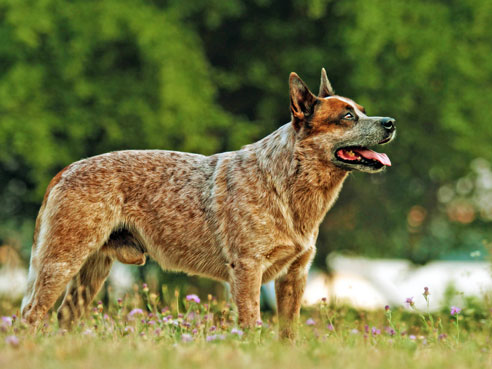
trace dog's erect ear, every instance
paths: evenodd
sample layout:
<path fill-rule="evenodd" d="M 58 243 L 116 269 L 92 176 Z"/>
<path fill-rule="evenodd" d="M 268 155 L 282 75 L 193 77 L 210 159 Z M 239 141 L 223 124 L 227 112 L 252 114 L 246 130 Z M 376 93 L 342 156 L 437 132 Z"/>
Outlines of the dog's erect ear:
<path fill-rule="evenodd" d="M 316 98 L 311 92 L 306 85 L 295 72 L 291 72 L 289 81 L 290 87 L 290 106 L 292 117 L 292 122 L 297 131 L 301 127 L 301 123 L 311 114 L 315 104 Z"/>
<path fill-rule="evenodd" d="M 319 92 L 318 97 L 322 98 L 335 95 L 335 93 L 327 77 L 326 70 L 322 67 L 321 74 L 321 80 Z"/>

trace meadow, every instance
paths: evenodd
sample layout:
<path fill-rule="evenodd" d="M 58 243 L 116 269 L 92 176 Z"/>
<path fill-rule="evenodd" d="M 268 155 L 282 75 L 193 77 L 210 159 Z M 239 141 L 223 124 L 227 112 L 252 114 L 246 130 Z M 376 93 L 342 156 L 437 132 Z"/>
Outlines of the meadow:
<path fill-rule="evenodd" d="M 398 307 L 386 306 L 377 311 L 362 311 L 341 305 L 329 305 L 323 300 L 315 307 L 303 309 L 296 342 L 280 341 L 277 336 L 275 314 L 266 312 L 255 328 L 247 331 L 237 327 L 235 309 L 225 301 L 219 301 L 210 295 L 202 301 L 196 294 L 182 295 L 177 291 L 170 293 L 164 289 L 162 293 L 154 293 L 144 284 L 122 298 L 106 297 L 107 303 L 96 301 L 91 311 L 69 331 L 58 327 L 55 312 L 48 316 L 44 325 L 34 332 L 18 317 L 15 305 L 2 300 L 0 308 L 3 315 L 0 324 L 0 368 L 50 368 L 72 367 L 81 368 L 203 368 L 233 367 L 238 368 L 309 368 L 314 367 L 349 368 L 492 368 L 491 338 L 492 328 L 492 311 L 488 300 L 467 300 L 465 306 L 450 306 L 437 313 L 416 310 L 414 304 L 417 298 L 432 299 L 431 290 L 423 289 L 421 297 L 409 298 Z"/>
<path fill-rule="evenodd" d="M 297 72 L 313 90 L 319 85 L 320 71 L 324 66 L 336 92 L 354 99 L 370 113 L 397 118 L 398 139 L 386 149 L 394 167 L 377 177 L 355 172 L 344 186 L 340 199 L 321 224 L 314 266 L 326 272 L 326 259 L 334 251 L 374 258 L 405 259 L 417 265 L 443 260 L 488 260 L 492 246 L 492 109 L 484 109 L 492 100 L 492 1 L 484 0 L 419 1 L 415 0 L 243 0 L 163 1 L 107 0 L 102 1 L 10 0 L 0 2 L 0 244 L 0 267 L 28 267 L 35 219 L 50 179 L 71 162 L 110 151 L 132 149 L 165 149 L 209 154 L 236 149 L 266 136 L 290 119 L 288 73 Z M 20 302 L 0 295 L 0 369 L 34 368 L 223 368 L 410 368 L 492 368 L 492 298 L 448 300 L 438 312 L 419 311 L 412 303 L 437 297 L 437 291 L 423 290 L 396 305 L 373 311 L 358 310 L 342 304 L 321 301 L 315 306 L 302 309 L 297 342 L 279 341 L 275 313 L 266 309 L 256 327 L 247 331 L 236 326 L 236 310 L 222 297 L 192 295 L 204 287 L 174 292 L 179 275 L 163 289 L 154 288 L 148 276 L 158 266 L 150 264 L 138 275 L 151 286 L 138 285 L 129 294 L 103 293 L 70 332 L 58 327 L 55 311 L 37 331 L 32 331 L 19 317 Z"/>

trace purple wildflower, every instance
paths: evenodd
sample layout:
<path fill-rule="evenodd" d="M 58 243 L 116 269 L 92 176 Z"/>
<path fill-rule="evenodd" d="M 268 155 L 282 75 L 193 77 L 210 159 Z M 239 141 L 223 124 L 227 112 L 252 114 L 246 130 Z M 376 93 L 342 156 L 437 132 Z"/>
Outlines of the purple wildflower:
<path fill-rule="evenodd" d="M 388 335 L 393 336 L 396 334 L 395 330 L 393 328 L 389 327 L 385 327 L 385 330 Z"/>
<path fill-rule="evenodd" d="M 200 299 L 196 294 L 191 294 L 186 296 L 186 300 L 190 302 L 200 303 L 201 300 Z"/>
<path fill-rule="evenodd" d="M 427 300 L 427 296 L 431 295 L 430 294 L 429 289 L 428 287 L 424 287 L 424 291 L 423 295 Z"/>
<path fill-rule="evenodd" d="M 3 316 L 1 317 L 2 325 L 7 326 L 12 326 L 12 323 L 13 319 L 11 317 L 7 316 Z"/>
<path fill-rule="evenodd" d="M 240 337 L 245 333 L 241 330 L 236 328 L 232 328 L 231 330 L 231 334 L 233 334 L 234 336 L 234 334 Z"/>
<path fill-rule="evenodd" d="M 181 341 L 184 342 L 189 342 L 193 341 L 193 337 L 189 334 L 185 333 L 183 333 L 181 337 Z"/>
<path fill-rule="evenodd" d="M 452 316 L 457 315 L 461 312 L 462 309 L 458 307 L 454 306 L 452 306 L 450 310 L 450 313 Z"/>
<path fill-rule="evenodd" d="M 261 320 L 257 320 L 256 322 L 256 326 L 258 327 L 262 327 L 263 323 Z"/>
<path fill-rule="evenodd" d="M 17 336 L 11 335 L 12 336 L 8 336 L 5 338 L 5 342 L 9 345 L 10 345 L 14 347 L 18 347 L 20 342 Z"/>
<path fill-rule="evenodd" d="M 327 327 L 328 330 L 330 331 L 334 331 L 335 329 L 333 325 L 332 324 L 328 324 Z"/>
<path fill-rule="evenodd" d="M 139 308 L 134 308 L 136 309 L 131 310 L 129 314 L 127 315 L 130 317 L 132 317 L 138 314 L 141 315 L 143 315 L 143 310 Z"/>
<path fill-rule="evenodd" d="M 306 321 L 306 325 L 311 326 L 315 325 L 316 324 L 314 320 L 311 318 L 310 318 Z"/>
<path fill-rule="evenodd" d="M 414 335 L 410 335 L 408 336 L 410 340 L 416 340 L 416 336 Z"/>
<path fill-rule="evenodd" d="M 411 298 L 407 298 L 405 301 L 405 302 L 408 306 L 409 307 L 413 307 L 415 304 L 414 300 L 413 302 L 413 297 L 409 297 Z"/>
<path fill-rule="evenodd" d="M 215 335 L 210 335 L 206 337 L 206 341 L 209 342 L 217 340 L 225 340 L 226 338 L 226 336 L 222 334 L 213 334 Z"/>
<path fill-rule="evenodd" d="M 372 336 L 375 336 L 380 335 L 381 331 L 381 330 L 375 327 L 372 327 L 371 332 Z"/>
<path fill-rule="evenodd" d="M 384 309 L 386 310 L 384 311 L 389 311 L 390 310 L 390 306 L 389 305 L 385 305 Z"/>

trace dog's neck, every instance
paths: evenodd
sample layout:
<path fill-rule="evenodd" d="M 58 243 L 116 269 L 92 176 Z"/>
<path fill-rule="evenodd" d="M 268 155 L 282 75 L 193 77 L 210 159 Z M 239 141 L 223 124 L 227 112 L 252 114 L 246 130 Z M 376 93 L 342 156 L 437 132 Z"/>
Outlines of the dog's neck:
<path fill-rule="evenodd" d="M 295 226 L 300 233 L 307 234 L 316 230 L 325 215 L 337 198 L 348 172 L 338 167 L 322 158 L 307 152 L 309 148 L 303 146 L 296 136 L 296 132 L 291 123 L 287 123 L 268 136 L 255 143 L 245 146 L 245 149 L 255 152 L 258 165 L 268 185 L 272 186 L 275 193 L 290 209 Z"/>

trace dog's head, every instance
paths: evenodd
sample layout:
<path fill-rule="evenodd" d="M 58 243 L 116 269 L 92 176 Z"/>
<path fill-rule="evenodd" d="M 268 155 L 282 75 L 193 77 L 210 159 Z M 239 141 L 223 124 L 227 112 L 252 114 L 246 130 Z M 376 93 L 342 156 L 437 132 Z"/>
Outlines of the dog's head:
<path fill-rule="evenodd" d="M 291 72 L 290 79 L 290 104 L 293 126 L 296 131 L 297 137 L 300 147 L 310 151 L 314 150 L 321 160 L 330 162 L 337 166 L 346 170 L 356 170 L 373 173 L 379 171 L 392 164 L 386 154 L 373 151 L 369 147 L 388 143 L 396 136 L 395 119 L 387 117 L 373 116 L 366 115 L 364 108 L 348 98 L 335 95 L 324 69 L 322 69 L 320 90 L 318 96 L 313 95 L 297 74 Z"/>

